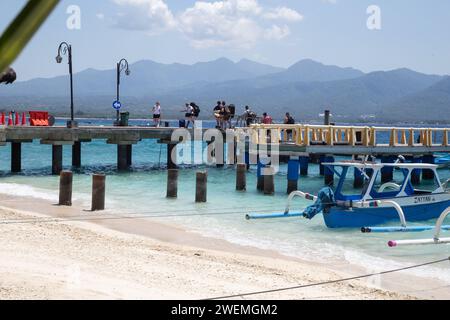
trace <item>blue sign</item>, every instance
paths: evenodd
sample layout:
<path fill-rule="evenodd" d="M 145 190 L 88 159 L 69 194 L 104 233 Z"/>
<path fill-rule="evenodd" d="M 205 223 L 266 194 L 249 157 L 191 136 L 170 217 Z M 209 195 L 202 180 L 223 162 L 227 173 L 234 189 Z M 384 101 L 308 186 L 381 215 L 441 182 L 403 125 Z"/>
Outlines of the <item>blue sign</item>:
<path fill-rule="evenodd" d="M 119 110 L 120 110 L 122 106 L 120 102 L 119 101 L 115 101 L 112 106 L 113 106 L 114 109 Z"/>

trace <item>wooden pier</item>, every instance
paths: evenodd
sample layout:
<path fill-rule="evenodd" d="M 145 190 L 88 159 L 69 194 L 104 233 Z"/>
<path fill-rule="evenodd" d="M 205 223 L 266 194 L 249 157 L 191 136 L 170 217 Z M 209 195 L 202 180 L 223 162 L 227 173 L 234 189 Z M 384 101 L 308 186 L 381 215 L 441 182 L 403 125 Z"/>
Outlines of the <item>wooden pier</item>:
<path fill-rule="evenodd" d="M 247 135 L 247 145 L 250 141 L 257 146 L 269 146 L 278 147 L 280 155 L 293 158 L 303 157 L 301 169 L 303 175 L 307 174 L 305 170 L 305 157 L 325 157 L 328 162 L 334 155 L 347 155 L 358 156 L 369 155 L 387 157 L 406 155 L 423 158 L 424 162 L 431 162 L 435 152 L 450 152 L 450 147 L 448 135 L 450 128 L 414 128 L 342 126 L 286 125 L 255 125 L 250 128 L 235 128 L 236 140 L 241 139 L 242 135 Z M 39 140 L 41 144 L 52 146 L 52 170 L 54 174 L 59 174 L 63 168 L 63 146 L 72 146 L 72 167 L 78 167 L 82 166 L 81 144 L 90 142 L 94 140 L 105 140 L 107 144 L 117 145 L 117 162 L 119 170 L 125 170 L 132 165 L 132 147 L 141 141 L 147 139 L 153 139 L 167 146 L 168 162 L 166 166 L 170 169 L 176 168 L 176 164 L 172 161 L 171 153 L 178 143 L 171 140 L 173 132 L 178 128 L 121 127 L 105 126 L 88 126 L 76 128 L 56 127 L 48 127 L 13 126 L 9 127 L 0 127 L 0 146 L 11 145 L 11 172 L 21 172 L 22 144 Z M 381 133 L 389 134 L 389 143 L 380 144 L 378 138 Z M 207 129 L 202 129 L 202 134 L 195 135 L 190 128 L 192 139 L 202 139 L 203 135 Z M 270 141 L 266 135 L 271 132 L 276 136 L 278 141 Z M 223 132 L 225 139 L 227 133 Z"/>

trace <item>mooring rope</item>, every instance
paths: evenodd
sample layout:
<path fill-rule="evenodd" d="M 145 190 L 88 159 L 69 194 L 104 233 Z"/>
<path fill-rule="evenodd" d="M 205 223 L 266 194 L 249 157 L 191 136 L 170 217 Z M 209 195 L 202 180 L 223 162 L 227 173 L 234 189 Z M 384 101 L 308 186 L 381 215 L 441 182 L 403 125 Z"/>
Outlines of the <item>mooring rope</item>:
<path fill-rule="evenodd" d="M 344 282 L 377 276 L 382 275 L 394 273 L 406 270 L 414 269 L 422 267 L 450 261 L 450 257 L 438 260 L 425 263 L 396 269 L 380 272 L 346 278 L 316 283 L 311 284 L 294 286 L 268 290 L 251 292 L 232 295 L 216 297 L 212 298 L 204 299 L 202 300 L 220 300 L 236 298 L 250 296 L 286 291 L 306 288 L 326 285 L 330 284 L 334 284 Z"/>

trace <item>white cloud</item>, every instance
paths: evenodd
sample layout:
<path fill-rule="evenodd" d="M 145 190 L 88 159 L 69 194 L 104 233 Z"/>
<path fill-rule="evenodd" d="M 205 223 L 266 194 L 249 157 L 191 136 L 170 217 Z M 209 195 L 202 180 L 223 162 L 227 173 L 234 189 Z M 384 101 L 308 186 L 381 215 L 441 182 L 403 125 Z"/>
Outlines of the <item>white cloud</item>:
<path fill-rule="evenodd" d="M 96 16 L 99 20 L 104 20 L 105 16 L 103 13 L 97 13 Z"/>
<path fill-rule="evenodd" d="M 271 20 L 284 20 L 290 22 L 295 22 L 303 20 L 303 16 L 298 12 L 295 10 L 285 7 L 278 7 L 278 8 L 271 10 L 264 14 L 264 18 Z"/>
<path fill-rule="evenodd" d="M 177 15 L 173 14 L 164 0 L 112 0 L 124 10 L 118 14 L 116 26 L 121 28 L 146 31 L 153 34 L 162 32 L 166 30 L 177 30 L 187 38 L 192 46 L 198 48 L 221 47 L 244 48 L 251 48 L 261 40 L 280 40 L 288 36 L 291 32 L 287 24 L 301 21 L 303 17 L 300 13 L 293 9 L 285 7 L 271 8 L 263 6 L 256 0 L 225 0 L 209 2 L 205 1 L 196 1 L 193 6 L 185 9 Z M 274 21 L 284 22 L 282 27 Z"/>
<path fill-rule="evenodd" d="M 117 15 L 115 25 L 120 28 L 135 30 L 140 30 L 147 31 L 152 34 L 176 27 L 177 23 L 175 18 L 165 2 L 162 0 L 112 0 L 122 8 L 122 11 Z"/>
<path fill-rule="evenodd" d="M 265 30 L 265 32 L 264 37 L 269 40 L 280 40 L 290 35 L 291 32 L 289 26 L 285 25 L 281 27 L 277 25 L 273 25 L 272 27 Z"/>
<path fill-rule="evenodd" d="M 251 47 L 260 37 L 263 32 L 259 24 L 252 18 L 260 14 L 261 10 L 256 0 L 232 0 L 228 1 L 206 2 L 200 1 L 196 2 L 193 7 L 186 9 L 179 17 L 179 30 L 187 36 L 195 47 L 203 47 L 224 46 L 228 45 L 238 47 Z"/>

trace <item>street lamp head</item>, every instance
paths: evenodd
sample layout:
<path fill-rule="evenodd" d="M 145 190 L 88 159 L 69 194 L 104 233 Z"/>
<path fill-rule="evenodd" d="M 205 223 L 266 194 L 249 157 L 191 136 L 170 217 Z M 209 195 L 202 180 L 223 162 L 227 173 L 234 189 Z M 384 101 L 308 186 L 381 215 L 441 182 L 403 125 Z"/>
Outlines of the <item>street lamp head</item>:
<path fill-rule="evenodd" d="M 131 72 L 128 68 L 127 68 L 125 72 L 126 76 L 130 76 Z"/>
<path fill-rule="evenodd" d="M 56 61 L 58 64 L 62 63 L 63 58 L 62 57 L 59 53 L 57 57 L 56 56 Z"/>

